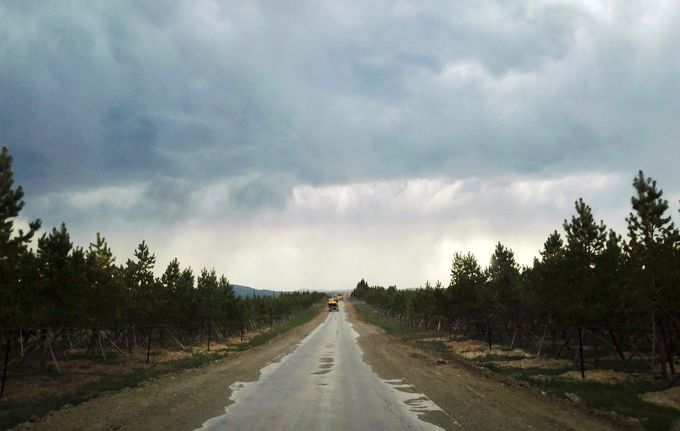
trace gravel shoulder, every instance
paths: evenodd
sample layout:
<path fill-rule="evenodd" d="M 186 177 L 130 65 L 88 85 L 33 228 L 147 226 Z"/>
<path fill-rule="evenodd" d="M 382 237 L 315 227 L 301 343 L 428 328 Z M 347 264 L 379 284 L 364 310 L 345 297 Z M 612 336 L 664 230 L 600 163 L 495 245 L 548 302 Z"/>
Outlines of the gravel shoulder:
<path fill-rule="evenodd" d="M 408 345 L 385 333 L 382 329 L 362 321 L 357 315 L 351 302 L 347 300 L 346 312 L 355 329 L 360 335 L 358 341 L 364 353 L 364 359 L 382 379 L 402 379 L 407 383 L 414 385 L 417 391 L 423 393 L 443 409 L 446 415 L 433 413 L 422 418 L 447 429 L 491 430 L 610 430 L 622 429 L 621 425 L 596 415 L 584 408 L 567 401 L 542 394 L 539 390 L 523 386 L 487 371 L 476 369 L 462 360 L 438 365 L 437 357 L 428 352 Z M 459 425 L 449 425 L 452 420 Z"/>
<path fill-rule="evenodd" d="M 17 426 L 15 430 L 164 430 L 187 430 L 199 428 L 206 420 L 224 413 L 225 406 L 229 405 L 230 387 L 233 382 L 258 380 L 261 369 L 269 363 L 291 352 L 302 339 L 316 328 L 327 316 L 320 307 L 319 314 L 313 320 L 276 337 L 266 344 L 241 352 L 231 353 L 227 358 L 203 367 L 167 375 L 135 388 L 109 393 L 70 408 L 52 412 L 40 419 Z"/>

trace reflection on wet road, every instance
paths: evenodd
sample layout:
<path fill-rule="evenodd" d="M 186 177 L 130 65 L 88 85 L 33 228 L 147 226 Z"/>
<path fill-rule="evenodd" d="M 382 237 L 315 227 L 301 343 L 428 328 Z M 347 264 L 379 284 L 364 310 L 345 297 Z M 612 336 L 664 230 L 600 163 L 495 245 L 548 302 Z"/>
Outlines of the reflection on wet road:
<path fill-rule="evenodd" d="M 224 415 L 209 420 L 203 425 L 202 430 L 378 430 L 428 430 L 440 428 L 419 419 L 418 415 L 430 411 L 441 410 L 423 394 L 415 393 L 415 388 L 398 380 L 383 381 L 379 378 L 362 359 L 362 353 L 356 340 L 358 336 L 347 319 L 342 305 L 339 312 L 329 312 L 327 319 L 299 344 L 293 352 L 262 369 L 260 378 L 257 382 L 236 383 L 231 386 L 232 391 L 231 400 L 235 402 L 227 407 Z"/>

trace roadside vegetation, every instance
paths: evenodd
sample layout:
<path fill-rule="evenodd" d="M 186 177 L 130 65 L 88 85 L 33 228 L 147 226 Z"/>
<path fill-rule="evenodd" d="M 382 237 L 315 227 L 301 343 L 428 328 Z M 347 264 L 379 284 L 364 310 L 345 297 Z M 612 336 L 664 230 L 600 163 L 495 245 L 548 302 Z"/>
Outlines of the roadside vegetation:
<path fill-rule="evenodd" d="M 139 244 L 132 258 L 118 264 L 105 238 L 98 234 L 86 248 L 73 244 L 65 223 L 37 237 L 41 224 L 40 220 L 31 221 L 23 230 L 15 225 L 24 205 L 22 187 L 14 185 L 11 157 L 6 147 L 0 153 L 0 341 L 0 370 L 2 381 L 0 392 L 0 428 L 5 428 L 16 422 L 67 404 L 74 404 L 104 391 L 131 386 L 165 373 L 198 366 L 265 342 L 279 334 L 310 320 L 319 312 L 320 301 L 326 295 L 315 292 L 295 292 L 266 297 L 237 298 L 227 277 L 207 267 L 196 273 L 173 258 L 159 277 L 155 275 L 156 258 L 144 241 Z"/>
<path fill-rule="evenodd" d="M 510 350 L 506 347 L 495 345 L 493 351 L 489 351 L 486 342 L 476 342 L 457 335 L 450 341 L 448 334 L 437 334 L 436 330 L 428 330 L 423 327 L 411 326 L 406 322 L 386 314 L 381 310 L 361 302 L 355 302 L 355 309 L 362 320 L 382 328 L 389 334 L 397 337 L 402 341 L 427 351 L 446 361 L 455 362 L 466 362 L 472 366 L 480 366 L 500 375 L 511 378 L 521 385 L 530 385 L 549 394 L 570 400 L 604 412 L 614 412 L 622 417 L 634 418 L 645 430 L 667 431 L 680 419 L 680 410 L 667 403 L 677 403 L 679 393 L 668 394 L 664 386 L 633 373 L 622 376 L 614 374 L 614 378 L 604 378 L 595 369 L 589 372 L 597 373 L 595 378 L 583 380 L 573 374 L 573 366 L 567 363 L 560 363 L 557 367 L 550 357 L 536 357 L 533 353 L 519 349 Z M 622 427 L 633 426 L 624 418 L 620 418 Z M 532 359 L 531 367 L 525 364 L 528 358 Z M 662 395 L 656 398 L 648 395 L 657 393 Z M 648 401 L 651 397 L 655 402 Z M 609 373 L 603 375 L 611 377 Z"/>
<path fill-rule="evenodd" d="M 456 351 L 456 345 L 473 340 L 483 352 L 457 351 L 468 358 L 495 370 L 542 386 L 597 407 L 636 417 L 649 429 L 667 429 L 672 418 L 680 419 L 679 357 L 680 335 L 680 233 L 673 223 L 668 202 L 654 180 L 639 172 L 633 180 L 632 208 L 626 220 L 629 229 L 624 237 L 597 220 L 590 207 L 580 198 L 575 203 L 575 214 L 563 223 L 562 232 L 551 232 L 531 266 L 519 266 L 512 250 L 501 243 L 497 244 L 488 266 L 483 268 L 472 253 L 455 252 L 453 256 L 450 282 L 428 283 L 418 289 L 372 286 L 362 279 L 351 295 L 371 305 L 392 323 L 382 322 L 382 326 L 398 325 L 391 331 L 402 331 L 404 326 L 431 334 L 427 337 Z M 531 358 L 549 358 L 556 361 L 548 371 L 541 362 L 535 367 L 527 366 Z M 601 376 L 617 376 L 603 383 Z"/>
<path fill-rule="evenodd" d="M 112 351 L 105 359 L 100 356 L 90 358 L 77 351 L 72 352 L 67 359 L 60 361 L 63 370 L 59 373 L 51 367 L 45 374 L 37 373 L 29 368 L 17 369 L 8 383 L 9 390 L 0 407 L 0 429 L 7 429 L 17 424 L 43 415 L 52 410 L 73 406 L 106 392 L 135 387 L 167 374 L 200 367 L 229 357 L 236 352 L 245 350 L 264 344 L 275 337 L 312 320 L 322 308 L 320 301 L 303 310 L 288 321 L 283 321 L 271 327 L 246 333 L 243 339 L 239 336 L 224 340 L 214 340 L 211 350 L 207 349 L 206 338 L 202 339 L 202 344 L 180 349 L 176 346 L 167 346 L 162 349 L 157 343 L 152 346 L 150 363 L 145 365 L 146 353 L 141 349 L 133 355 L 124 356 Z"/>

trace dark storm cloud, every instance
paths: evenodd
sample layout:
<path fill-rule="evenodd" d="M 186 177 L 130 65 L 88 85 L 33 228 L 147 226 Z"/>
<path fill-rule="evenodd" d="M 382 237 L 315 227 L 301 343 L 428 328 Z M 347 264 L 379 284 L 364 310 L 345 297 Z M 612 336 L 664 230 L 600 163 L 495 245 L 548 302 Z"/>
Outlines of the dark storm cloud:
<path fill-rule="evenodd" d="M 53 218 L 76 219 L 116 212 L 122 216 L 185 220 L 205 201 L 226 212 L 284 206 L 296 184 L 323 185 L 438 177 L 458 178 L 533 175 L 539 178 L 581 172 L 629 172 L 643 168 L 669 188 L 680 186 L 672 161 L 679 159 L 680 64 L 677 53 L 680 6 L 668 2 L 584 1 L 330 2 L 312 1 L 292 3 L 187 1 L 119 1 L 1 2 L 0 7 L 0 142 L 12 149 L 18 180 L 31 196 L 40 197 Z M 135 201 L 123 206 L 92 197 L 113 187 L 137 193 L 120 195 Z M 88 204 L 81 214 L 68 205 L 69 193 L 101 203 L 99 210 Z"/>

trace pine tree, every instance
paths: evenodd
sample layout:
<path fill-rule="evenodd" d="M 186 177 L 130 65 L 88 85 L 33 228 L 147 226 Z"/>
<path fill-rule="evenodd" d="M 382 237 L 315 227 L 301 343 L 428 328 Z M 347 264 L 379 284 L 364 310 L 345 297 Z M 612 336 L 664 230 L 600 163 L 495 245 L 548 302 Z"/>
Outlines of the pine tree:
<path fill-rule="evenodd" d="M 622 237 L 611 229 L 608 234 L 604 249 L 598 259 L 596 266 L 598 270 L 596 275 L 601 294 L 597 302 L 592 306 L 598 306 L 602 308 L 596 313 L 604 318 L 601 322 L 603 326 L 614 326 L 616 321 L 620 324 L 625 321 L 629 314 L 630 306 L 630 294 L 625 288 L 622 282 L 623 278 L 624 256 Z"/>
<path fill-rule="evenodd" d="M 180 285 L 182 276 L 179 262 L 177 258 L 174 258 L 168 265 L 161 277 L 162 294 L 165 299 L 165 307 L 164 314 L 168 320 L 175 322 L 179 321 L 182 317 L 183 307 L 179 293 Z"/>
<path fill-rule="evenodd" d="M 23 208 L 25 203 L 23 199 L 24 194 L 21 186 L 14 188 L 13 172 L 11 166 L 13 160 L 7 148 L 3 147 L 0 153 L 0 261 L 4 261 L 12 255 L 22 251 L 30 241 L 35 233 L 40 227 L 41 223 L 39 219 L 29 223 L 29 230 L 26 232 L 20 229 L 15 232 L 14 221 Z"/>
<path fill-rule="evenodd" d="M 675 250 L 680 242 L 680 235 L 678 231 L 667 212 L 669 207 L 668 202 L 662 198 L 664 192 L 658 188 L 655 180 L 645 177 L 641 170 L 632 183 L 636 193 L 631 199 L 633 210 L 626 220 L 628 224 L 628 238 L 627 251 L 630 257 L 630 269 L 636 280 L 639 295 L 638 300 L 650 310 L 656 304 L 665 308 L 669 305 L 664 303 L 664 299 L 672 290 L 677 289 L 677 282 L 672 278 L 673 257 Z"/>
<path fill-rule="evenodd" d="M 198 301 L 195 286 L 194 288 L 195 278 L 191 269 L 192 268 L 186 268 L 181 273 L 176 292 L 178 301 L 181 305 L 178 309 L 182 314 L 180 320 L 186 323 L 192 323 L 198 321 Z"/>
<path fill-rule="evenodd" d="M 218 314 L 217 318 L 222 321 L 235 320 L 235 308 L 236 300 L 233 288 L 228 279 L 223 275 L 219 277 L 218 286 L 218 297 L 217 302 L 218 308 L 217 312 Z"/>
<path fill-rule="evenodd" d="M 42 325 L 60 324 L 77 322 L 78 317 L 82 315 L 81 291 L 83 278 L 79 276 L 85 274 L 84 254 L 80 248 L 74 249 L 66 226 L 62 223 L 59 228 L 53 228 L 51 232 L 43 234 L 38 241 L 37 258 L 38 271 L 40 279 L 39 289 L 36 302 L 42 306 L 35 311 L 36 317 Z"/>
<path fill-rule="evenodd" d="M 535 261 L 533 268 L 533 292 L 531 296 L 533 315 L 547 323 L 553 322 L 563 324 L 568 319 L 569 311 L 564 305 L 572 301 L 571 292 L 567 284 L 565 268 L 565 247 L 561 235 L 555 230 L 545 241 L 543 248 L 540 252 L 541 259 Z"/>
<path fill-rule="evenodd" d="M 16 326 L 26 322 L 26 304 L 32 295 L 29 272 L 33 269 L 32 255 L 28 249 L 28 245 L 36 232 L 40 227 L 40 220 L 36 220 L 29 223 L 29 228 L 27 233 L 20 229 L 15 229 L 14 223 L 24 206 L 23 198 L 24 194 L 21 185 L 15 188 L 12 167 L 12 159 L 7 148 L 3 147 L 0 153 L 0 327 L 7 327 Z"/>
<path fill-rule="evenodd" d="M 119 268 L 115 264 L 115 258 L 104 237 L 98 232 L 94 243 L 90 243 L 86 255 L 88 284 L 89 288 L 86 293 L 87 301 L 87 318 L 92 326 L 103 325 L 113 325 L 123 320 L 125 316 L 125 310 L 127 306 L 126 296 L 123 287 Z"/>
<path fill-rule="evenodd" d="M 487 286 L 488 290 L 487 297 L 488 305 L 491 310 L 490 316 L 504 317 L 513 321 L 517 316 L 519 309 L 519 296 L 518 287 L 520 275 L 518 263 L 515 260 L 513 251 L 503 245 L 499 242 L 496 246 L 491 258 L 487 273 L 488 282 Z"/>
<path fill-rule="evenodd" d="M 144 240 L 137 248 L 134 253 L 135 260 L 128 260 L 126 264 L 125 273 L 126 286 L 129 290 L 132 303 L 131 307 L 132 317 L 136 322 L 149 324 L 155 322 L 159 316 L 157 298 L 158 300 L 157 285 L 153 272 L 156 260 L 155 256 L 150 251 Z"/>
<path fill-rule="evenodd" d="M 217 317 L 218 303 L 218 292 L 219 282 L 215 270 L 213 269 L 209 271 L 204 268 L 198 278 L 196 288 L 197 290 L 199 319 L 205 322 L 209 322 Z"/>
<path fill-rule="evenodd" d="M 567 286 L 570 290 L 571 300 L 565 304 L 570 310 L 572 317 L 572 323 L 585 326 L 589 323 L 599 320 L 603 316 L 596 315 L 594 306 L 601 295 L 599 291 L 601 287 L 597 284 L 595 275 L 598 269 L 596 265 L 599 257 L 605 248 L 607 228 L 601 220 L 598 224 L 594 219 L 591 208 L 580 199 L 574 203 L 576 212 L 569 223 L 565 220 L 563 225 L 567 239 L 565 261 L 567 280 Z"/>
<path fill-rule="evenodd" d="M 651 322 L 652 342 L 652 360 L 654 365 L 657 352 L 657 328 L 660 328 L 661 342 L 659 346 L 662 351 L 661 360 L 666 362 L 672 367 L 673 347 L 668 334 L 668 328 L 672 326 L 671 322 L 677 322 L 679 305 L 678 283 L 674 260 L 680 241 L 680 234 L 667 213 L 669 207 L 661 189 L 657 189 L 656 181 L 645 176 L 640 170 L 633 182 L 635 193 L 631 200 L 633 210 L 627 219 L 628 227 L 628 240 L 627 249 L 629 257 L 628 271 L 637 304 L 649 314 Z"/>
<path fill-rule="evenodd" d="M 481 292 L 484 282 L 484 276 L 475 256 L 471 253 L 464 254 L 456 252 L 453 258 L 451 273 L 451 281 L 447 290 L 451 303 L 452 314 L 462 317 L 480 318 L 487 304 L 482 304 L 480 300 Z"/>

